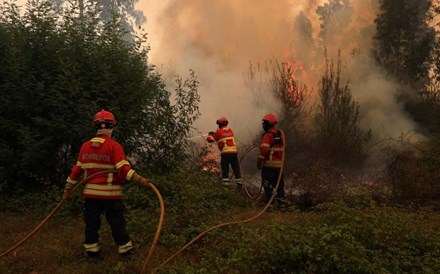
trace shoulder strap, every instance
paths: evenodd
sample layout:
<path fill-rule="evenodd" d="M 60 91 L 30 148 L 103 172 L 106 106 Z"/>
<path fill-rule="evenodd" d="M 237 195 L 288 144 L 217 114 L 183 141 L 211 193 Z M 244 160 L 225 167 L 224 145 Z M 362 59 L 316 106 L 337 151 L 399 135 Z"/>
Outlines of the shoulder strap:
<path fill-rule="evenodd" d="M 280 129 L 279 131 L 278 129 L 276 133 L 272 133 L 274 137 L 274 144 L 277 145 L 283 145 L 282 136 Z"/>
<path fill-rule="evenodd" d="M 268 131 L 264 133 L 263 134 L 263 135 L 268 133 L 273 135 L 274 141 L 274 145 L 283 145 L 282 135 L 281 130 L 277 129 L 277 130 L 276 134 L 275 132 Z"/>

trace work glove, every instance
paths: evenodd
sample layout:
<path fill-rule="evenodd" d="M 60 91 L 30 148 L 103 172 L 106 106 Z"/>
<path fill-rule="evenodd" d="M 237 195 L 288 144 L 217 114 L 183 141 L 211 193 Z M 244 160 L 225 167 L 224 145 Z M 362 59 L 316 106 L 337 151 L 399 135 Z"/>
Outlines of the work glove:
<path fill-rule="evenodd" d="M 141 176 L 136 173 L 135 172 L 132 176 L 132 181 L 137 183 L 142 186 L 147 187 L 145 186 L 149 186 L 149 181 L 145 178 Z"/>
<path fill-rule="evenodd" d="M 257 169 L 260 170 L 262 169 L 264 159 L 262 158 L 257 158 Z"/>
<path fill-rule="evenodd" d="M 138 182 L 141 186 L 145 187 L 149 186 L 149 181 L 145 178 L 141 176 L 140 180 Z"/>
<path fill-rule="evenodd" d="M 207 134 L 210 135 L 214 135 L 214 133 L 215 132 L 211 131 Z"/>
<path fill-rule="evenodd" d="M 62 199 L 67 201 L 71 199 L 71 192 L 72 186 L 70 184 L 66 184 L 65 187 L 63 194 L 63 195 Z"/>

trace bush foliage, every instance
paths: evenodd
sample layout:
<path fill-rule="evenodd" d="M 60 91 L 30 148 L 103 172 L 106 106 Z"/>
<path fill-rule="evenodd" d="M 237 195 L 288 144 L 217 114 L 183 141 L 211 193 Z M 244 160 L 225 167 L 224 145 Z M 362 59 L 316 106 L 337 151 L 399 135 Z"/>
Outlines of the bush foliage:
<path fill-rule="evenodd" d="M 190 126 L 198 116 L 198 82 L 195 73 L 191 71 L 188 79 L 177 78 L 176 104 L 170 103 L 171 92 L 166 90 L 165 84 L 153 65 L 148 63 L 145 35 L 138 37 L 133 41 L 124 40 L 124 29 L 120 25 L 117 17 L 105 22 L 100 21 L 95 10 L 90 6 L 87 15 L 80 18 L 75 6 L 65 10 L 56 10 L 49 1 L 31 1 L 23 14 L 15 4 L 5 3 L 0 6 L 0 58 L 3 64 L 0 68 L 0 153 L 5 156 L 0 160 L 0 191 L 11 193 L 20 189 L 28 191 L 38 191 L 49 185 L 63 185 L 71 166 L 76 162 L 76 156 L 82 142 L 94 135 L 90 122 L 94 114 L 103 108 L 114 112 L 118 123 L 113 136 L 125 147 L 126 152 L 143 170 L 154 170 L 158 173 L 174 168 L 183 157 L 185 138 Z"/>

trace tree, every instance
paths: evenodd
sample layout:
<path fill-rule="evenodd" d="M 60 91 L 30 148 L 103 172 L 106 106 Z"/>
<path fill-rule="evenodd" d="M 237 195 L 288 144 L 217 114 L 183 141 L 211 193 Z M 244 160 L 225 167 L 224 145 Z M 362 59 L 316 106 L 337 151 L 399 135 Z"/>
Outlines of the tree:
<path fill-rule="evenodd" d="M 176 104 L 172 105 L 169 103 L 170 93 L 163 89 L 155 96 L 144 111 L 145 116 L 148 120 L 139 127 L 134 135 L 131 136 L 132 143 L 136 145 L 134 152 L 136 161 L 140 167 L 151 172 L 164 172 L 177 171 L 181 165 L 185 161 L 188 144 L 187 137 L 192 125 L 199 116 L 198 105 L 200 98 L 197 92 L 199 82 L 193 70 L 190 70 L 190 75 L 188 79 L 184 80 L 179 77 L 175 80 L 176 86 L 174 92 Z"/>
<path fill-rule="evenodd" d="M 172 104 L 161 76 L 155 72 L 155 67 L 147 62 L 148 47 L 144 47 L 145 35 L 133 43 L 123 39 L 125 29 L 115 20 L 102 24 L 96 14 L 91 12 L 82 20 L 78 20 L 77 6 L 63 13 L 53 8 L 49 2 L 32 2 L 23 15 L 13 3 L 0 6 L 0 58 L 3 64 L 0 69 L 0 153 L 5 156 L 0 159 L 0 191 L 12 191 L 16 189 L 37 190 L 46 185 L 62 185 L 71 166 L 75 161 L 81 143 L 95 134 L 91 126 L 91 116 L 102 108 L 111 110 L 119 123 L 114 132 L 114 137 L 123 144 L 129 157 L 142 160 L 145 169 L 161 171 L 164 165 L 155 155 L 162 154 L 167 155 L 167 165 L 173 165 L 181 158 L 185 147 L 183 138 L 198 115 L 197 84 L 195 75 L 191 74 L 187 90 L 183 88 L 176 105 Z M 149 156 L 137 148 L 143 144 L 149 146 Z M 157 147 L 157 138 L 162 138 L 166 146 Z M 166 122 L 157 122 L 158 117 Z M 177 123 L 180 131 L 176 135 Z"/>
<path fill-rule="evenodd" d="M 360 160 L 364 155 L 363 146 L 369 139 L 371 134 L 362 130 L 359 125 L 359 112 L 360 106 L 352 97 L 351 90 L 348 83 L 343 87 L 340 82 L 341 65 L 339 54 L 336 70 L 332 61 L 330 64 L 326 54 L 326 69 L 325 73 L 321 79 L 319 93 L 320 101 L 318 113 L 316 114 L 315 120 L 318 150 L 326 157 L 333 159 L 338 162 L 343 162 L 348 163 L 354 160 Z"/>
<path fill-rule="evenodd" d="M 289 153 L 293 154 L 303 148 L 302 144 L 306 141 L 306 132 L 305 127 L 306 119 L 308 114 L 306 110 L 306 101 L 308 97 L 308 91 L 306 86 L 299 83 L 295 78 L 295 70 L 292 63 L 280 63 L 276 60 L 271 63 L 272 67 L 271 70 L 272 74 L 271 78 L 273 91 L 276 99 L 280 102 L 281 107 L 280 114 L 280 121 L 279 125 L 284 131 L 288 137 L 287 143 L 290 148 Z"/>
<path fill-rule="evenodd" d="M 321 42 L 324 46 L 328 46 L 328 42 L 333 40 L 332 37 L 340 34 L 341 31 L 345 29 L 351 20 L 352 8 L 350 4 L 349 0 L 330 0 L 329 3 L 325 3 L 324 5 L 320 6 L 316 9 L 316 13 L 320 16 L 320 20 L 321 22 L 320 27 L 321 29 L 319 35 Z"/>
<path fill-rule="evenodd" d="M 435 33 L 434 28 L 428 25 L 430 17 L 429 11 L 432 4 L 431 0 L 380 0 L 379 14 L 375 20 L 376 28 L 376 34 L 374 37 L 374 43 L 373 54 L 378 65 L 383 68 L 386 72 L 395 77 L 403 84 L 413 87 L 419 90 L 428 83 L 428 75 L 430 67 L 429 57 L 434 45 L 435 39 Z"/>
<path fill-rule="evenodd" d="M 126 39 L 132 40 L 136 34 L 138 27 L 145 23 L 146 18 L 142 11 L 136 10 L 135 5 L 140 0 L 79 0 L 75 1 L 57 0 L 52 0 L 59 9 L 63 6 L 77 6 L 81 18 L 91 9 L 96 10 L 99 17 L 103 22 L 107 22 L 113 20 L 116 15 L 119 18 L 121 26 L 127 31 L 125 35 Z"/>

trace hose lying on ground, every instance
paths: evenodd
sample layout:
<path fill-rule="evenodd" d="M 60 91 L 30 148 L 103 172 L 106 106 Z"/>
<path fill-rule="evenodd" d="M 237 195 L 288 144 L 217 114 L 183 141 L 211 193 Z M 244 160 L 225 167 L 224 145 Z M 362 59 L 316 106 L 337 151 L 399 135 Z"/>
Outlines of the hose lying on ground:
<path fill-rule="evenodd" d="M 154 239 L 151 246 L 147 257 L 144 263 L 142 268 L 141 273 L 144 273 L 153 256 L 159 238 L 163 223 L 164 219 L 164 210 L 165 212 L 164 202 L 160 193 L 153 183 L 149 183 L 149 187 L 151 187 L 155 192 L 159 200 L 160 204 L 161 211 L 159 223 L 156 231 Z M 67 200 L 63 197 L 62 199 L 48 215 L 28 234 L 24 238 L 14 245 L 0 254 L 0 258 L 6 255 L 15 250 L 25 242 L 47 223 L 60 208 L 64 203 Z M 72 193 L 83 184 L 88 180 L 98 175 L 111 172 L 118 172 L 114 170 L 108 171 L 103 171 L 97 172 L 85 178 L 78 183 L 71 189 L 70 193 Z"/>
<path fill-rule="evenodd" d="M 209 228 L 198 235 L 191 240 L 175 253 L 164 261 L 158 266 L 153 269 L 151 273 L 156 273 L 158 269 L 168 263 L 178 255 L 185 250 L 195 242 L 210 232 L 216 229 L 221 227 L 235 224 L 246 223 L 254 220 L 261 216 L 267 209 L 272 203 L 277 193 L 278 188 L 282 177 L 284 167 L 285 151 L 285 140 L 284 133 L 285 132 L 281 131 L 284 148 L 284 152 L 282 156 L 282 163 L 278 177 L 276 185 L 274 189 L 271 197 L 268 202 L 263 209 L 254 216 L 250 218 L 243 220 L 227 222 L 216 225 Z"/>
<path fill-rule="evenodd" d="M 35 234 L 48 220 L 52 218 L 52 217 L 60 208 L 64 203 L 67 200 L 63 197 L 62 199 L 56 206 L 39 224 L 27 235 L 21 240 L 13 246 L 6 250 L 0 254 L 0 258 L 13 251 L 23 244 L 23 243 Z M 109 171 L 107 170 L 103 171 L 97 172 L 89 176 L 88 176 L 75 185 L 73 187 L 70 192 L 71 193 L 72 193 L 80 186 L 89 179 L 101 174 L 112 172 L 113 173 L 118 172 L 114 170 Z"/>

